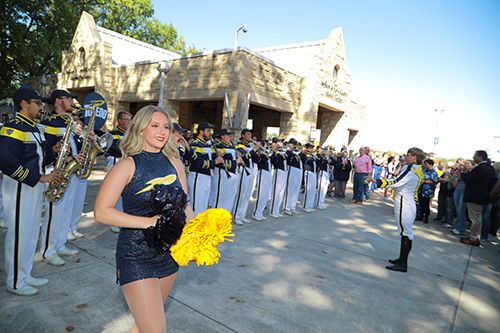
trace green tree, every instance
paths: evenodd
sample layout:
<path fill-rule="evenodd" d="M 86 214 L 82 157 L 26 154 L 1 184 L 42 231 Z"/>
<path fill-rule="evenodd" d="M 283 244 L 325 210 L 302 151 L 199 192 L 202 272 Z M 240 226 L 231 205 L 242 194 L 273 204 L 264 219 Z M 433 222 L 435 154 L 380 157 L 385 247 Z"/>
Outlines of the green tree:
<path fill-rule="evenodd" d="M 56 73 L 60 71 L 62 58 L 61 50 L 69 48 L 80 17 L 84 10 L 95 16 L 97 24 L 114 31 L 178 53 L 190 53 L 199 52 L 193 47 L 186 47 L 184 39 L 177 34 L 177 30 L 171 25 L 162 24 L 158 19 L 154 18 L 154 8 L 150 0 L 4 0 L 0 6 L 0 74 L 0 99 L 11 97 L 24 78 Z"/>
<path fill-rule="evenodd" d="M 163 23 L 154 17 L 154 12 L 153 5 L 150 0 L 114 0 L 102 1 L 102 6 L 96 6 L 90 12 L 98 25 L 105 28 L 142 41 L 181 54 L 200 52 L 193 47 L 187 47 L 183 38 L 178 36 L 177 29 L 170 24 L 168 25 Z"/>

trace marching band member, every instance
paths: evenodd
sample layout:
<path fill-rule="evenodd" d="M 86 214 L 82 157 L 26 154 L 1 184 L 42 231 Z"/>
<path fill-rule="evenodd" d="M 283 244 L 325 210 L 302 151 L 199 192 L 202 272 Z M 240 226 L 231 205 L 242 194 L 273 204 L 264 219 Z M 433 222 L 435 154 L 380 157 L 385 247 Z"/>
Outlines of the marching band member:
<path fill-rule="evenodd" d="M 203 212 L 207 210 L 211 186 L 212 171 L 214 170 L 215 164 L 224 163 L 223 159 L 220 157 L 213 158 L 213 152 L 212 148 L 208 142 L 212 135 L 212 131 L 215 127 L 210 125 L 206 122 L 201 122 L 197 128 L 197 138 L 192 142 L 191 147 L 194 151 L 191 159 L 191 163 L 187 180 L 188 192 L 190 203 L 193 209 L 195 216 L 199 213 Z"/>
<path fill-rule="evenodd" d="M 14 93 L 13 100 L 17 114 L 14 119 L 9 120 L 0 130 L 0 169 L 4 175 L 2 187 L 6 222 L 8 227 L 5 237 L 5 266 L 7 275 L 6 284 L 8 292 L 23 296 L 30 296 L 39 292 L 35 287 L 47 285 L 48 279 L 37 279 L 31 276 L 38 237 L 43 204 L 44 183 L 60 183 L 60 176 L 56 174 L 44 174 L 44 156 L 51 158 L 47 153 L 48 149 L 43 134 L 44 129 L 34 121 L 40 118 L 43 110 L 42 102 L 47 102 L 51 99 L 42 97 L 28 86 L 23 86 Z M 52 149 L 56 150 L 56 144 Z"/>
<path fill-rule="evenodd" d="M 257 152 L 258 156 L 258 160 L 256 164 L 258 168 L 257 179 L 257 191 L 256 195 L 257 195 L 253 213 L 252 218 L 257 221 L 260 221 L 268 219 L 263 216 L 263 212 L 266 207 L 271 189 L 272 176 L 271 175 L 271 163 L 270 156 L 267 156 L 266 152 L 261 149 Z M 266 149 L 267 147 L 267 142 L 264 140 L 260 140 L 262 147 Z M 273 156 L 275 153 L 273 151 Z"/>
<path fill-rule="evenodd" d="M 216 164 L 216 167 L 212 181 L 215 186 L 213 208 L 223 208 L 231 212 L 235 199 L 238 188 L 238 182 L 237 165 L 243 163 L 243 159 L 240 157 L 236 157 L 236 150 L 231 140 L 234 133 L 229 131 L 228 129 L 222 129 L 219 135 L 220 136 L 220 140 L 214 147 L 216 154 L 224 159 L 224 163 Z"/>
<path fill-rule="evenodd" d="M 183 133 L 187 131 L 187 129 L 181 128 L 178 123 L 173 123 L 173 129 L 171 133 L 173 139 L 178 149 L 180 159 L 183 163 L 185 170 L 189 166 L 189 162 L 194 153 L 190 146 L 187 142 L 183 135 Z"/>
<path fill-rule="evenodd" d="M 70 227 L 68 232 L 67 239 L 72 241 L 78 238 L 83 238 L 84 234 L 80 233 L 77 229 L 78 224 L 81 218 L 83 210 L 85 203 L 85 199 L 87 191 L 87 179 L 80 179 L 76 177 L 75 179 L 76 183 L 75 197 L 72 215 L 70 218 Z M 77 117 L 74 122 L 76 126 L 75 132 L 80 134 L 85 128 L 85 118 L 79 118 Z M 74 137 L 77 148 L 76 147 L 76 151 L 81 151 L 83 144 L 83 140 L 77 136 Z"/>
<path fill-rule="evenodd" d="M 258 142 L 252 147 L 249 142 L 251 141 L 252 134 L 249 129 L 242 129 L 240 142 L 236 145 L 236 149 L 243 160 L 242 170 L 240 170 L 239 185 L 235 202 L 233 218 L 234 223 L 241 225 L 241 222 L 250 223 L 250 220 L 245 218 L 253 188 L 253 165 L 259 160 L 256 152 L 260 146 Z"/>
<path fill-rule="evenodd" d="M 329 165 L 333 165 L 333 158 L 324 152 L 323 148 L 318 147 L 316 156 L 317 158 L 317 179 L 318 189 L 316 203 L 316 207 L 319 209 L 326 209 L 324 203 L 329 183 Z"/>
<path fill-rule="evenodd" d="M 364 179 L 376 184 L 381 188 L 396 188 L 396 199 L 394 202 L 394 212 L 395 220 L 401 239 L 400 254 L 398 259 L 390 260 L 391 266 L 386 266 L 386 269 L 407 273 L 407 260 L 412 247 L 412 243 L 414 238 L 413 225 L 417 213 L 418 191 L 424 179 L 424 174 L 422 164 L 426 154 L 419 148 L 414 147 L 409 149 L 406 155 L 406 160 L 408 164 L 403 167 L 399 175 L 394 179 L 375 179 L 369 176 L 365 176 Z"/>
<path fill-rule="evenodd" d="M 284 216 L 280 213 L 280 209 L 283 199 L 285 191 L 287 174 L 286 154 L 283 150 L 283 144 L 282 140 L 277 138 L 273 138 L 272 149 L 277 152 L 271 156 L 271 163 L 273 167 L 272 182 L 271 193 L 270 208 L 270 212 L 269 216 L 273 218 L 280 218 Z M 281 151 L 276 151 L 281 148 Z"/>
<path fill-rule="evenodd" d="M 116 163 L 121 160 L 122 154 L 119 145 L 125 134 L 129 126 L 132 119 L 132 114 L 126 111 L 119 111 L 117 114 L 117 126 L 110 132 L 113 137 L 113 142 L 107 153 L 105 165 L 105 171 L 109 172 Z M 120 197 L 115 208 L 118 210 L 123 211 L 122 201 L 121 197 Z M 115 226 L 111 226 L 111 231 L 115 233 L 119 233 L 120 228 Z"/>
<path fill-rule="evenodd" d="M 69 217 L 73 216 L 74 204 L 77 187 L 77 179 L 75 174 L 72 173 L 68 186 L 62 199 L 56 202 L 52 202 L 47 199 L 45 201 L 45 213 L 42 223 L 40 251 L 45 262 L 55 266 L 62 266 L 66 262 L 58 255 L 76 255 L 80 251 L 65 248 L 71 221 Z M 54 90 L 51 95 L 51 103 L 54 109 L 52 116 L 42 121 L 42 124 L 46 126 L 47 130 L 45 137 L 49 146 L 53 146 L 62 139 L 66 131 L 68 119 L 58 114 L 72 112 L 73 100 L 77 96 L 71 94 L 64 90 Z M 76 154 L 77 146 L 74 134 L 70 132 L 70 151 L 69 155 L 80 163 L 84 161 L 85 156 L 81 154 Z M 47 172 L 52 172 L 53 166 L 46 167 Z"/>
<path fill-rule="evenodd" d="M 293 138 L 288 141 L 287 161 L 288 169 L 286 182 L 286 186 L 284 198 L 284 214 L 288 215 L 299 214 L 299 213 L 296 209 L 297 202 L 300 191 L 302 179 L 302 163 L 301 159 L 299 155 L 299 150 L 295 149 L 299 143 Z"/>
<path fill-rule="evenodd" d="M 304 168 L 304 197 L 302 206 L 303 206 L 302 210 L 306 212 L 310 213 L 315 211 L 314 207 L 316 188 L 317 183 L 316 178 L 316 165 L 317 157 L 313 154 L 313 150 L 314 146 L 310 143 L 306 143 L 303 151 L 299 155 L 302 160 Z"/>

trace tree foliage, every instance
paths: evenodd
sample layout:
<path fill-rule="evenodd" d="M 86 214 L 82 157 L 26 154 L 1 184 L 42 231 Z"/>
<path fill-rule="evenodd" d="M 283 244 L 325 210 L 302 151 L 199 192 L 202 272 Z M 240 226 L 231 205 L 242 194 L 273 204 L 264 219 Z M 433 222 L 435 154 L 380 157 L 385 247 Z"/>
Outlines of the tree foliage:
<path fill-rule="evenodd" d="M 177 34 L 177 30 L 171 25 L 164 24 L 154 17 L 153 3 L 149 0 L 17 0 L 4 0 L 1 7 L 0 20 L 0 99 L 11 97 L 24 78 L 56 73 L 60 71 L 62 58 L 61 50 L 69 48 L 83 10 L 91 13 L 95 18 L 97 24 L 111 30 L 169 50 L 180 54 L 198 52 L 193 46 L 187 48 L 184 39 Z"/>

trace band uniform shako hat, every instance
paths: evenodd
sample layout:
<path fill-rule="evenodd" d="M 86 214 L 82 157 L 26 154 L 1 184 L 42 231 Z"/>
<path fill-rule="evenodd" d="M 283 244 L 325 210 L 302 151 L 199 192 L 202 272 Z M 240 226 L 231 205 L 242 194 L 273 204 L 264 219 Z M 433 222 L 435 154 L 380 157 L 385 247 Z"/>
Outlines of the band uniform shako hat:
<path fill-rule="evenodd" d="M 312 144 L 308 143 L 306 143 L 305 146 L 305 148 L 314 148 L 314 146 Z"/>
<path fill-rule="evenodd" d="M 283 141 L 283 140 L 276 137 L 272 139 L 272 143 L 276 143 L 282 141 Z"/>
<path fill-rule="evenodd" d="M 211 129 L 215 129 L 215 126 L 212 126 L 207 123 L 208 122 L 202 122 L 198 124 L 197 131 L 198 133 L 200 130 Z"/>
<path fill-rule="evenodd" d="M 231 135 L 235 133 L 233 132 L 231 132 L 227 129 L 222 129 L 219 135 L 219 136 L 226 135 Z"/>
<path fill-rule="evenodd" d="M 248 132 L 253 132 L 249 129 L 246 128 L 242 130 L 241 135 L 243 135 Z"/>
<path fill-rule="evenodd" d="M 188 129 L 181 128 L 179 124 L 177 123 L 173 123 L 173 130 L 179 132 L 186 132 L 187 130 Z"/>
<path fill-rule="evenodd" d="M 288 143 L 293 144 L 298 144 L 297 140 L 296 140 L 293 138 L 291 138 Z"/>
<path fill-rule="evenodd" d="M 56 98 L 65 97 L 69 97 L 77 99 L 76 98 L 79 96 L 72 94 L 71 94 L 65 90 L 54 90 L 51 94 L 51 101 L 54 102 Z"/>
<path fill-rule="evenodd" d="M 52 99 L 45 97 L 39 96 L 36 91 L 31 88 L 31 87 L 27 85 L 23 85 L 14 93 L 13 100 L 15 103 L 20 102 L 23 100 L 31 100 L 33 99 L 40 100 L 45 103 L 47 103 Z"/>

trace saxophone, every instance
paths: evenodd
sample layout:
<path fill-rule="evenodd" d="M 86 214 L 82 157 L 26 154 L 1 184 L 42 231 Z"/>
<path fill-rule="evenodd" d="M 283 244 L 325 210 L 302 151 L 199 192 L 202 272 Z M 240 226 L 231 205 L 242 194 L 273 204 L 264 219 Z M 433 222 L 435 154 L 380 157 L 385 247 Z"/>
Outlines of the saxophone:
<path fill-rule="evenodd" d="M 113 138 L 111 134 L 107 133 L 100 137 L 96 137 L 96 141 L 94 144 L 91 139 L 91 134 L 93 130 L 95 123 L 96 112 L 94 108 L 84 108 L 80 111 L 87 110 L 92 110 L 92 114 L 84 136 L 84 141 L 83 146 L 81 152 L 84 156 L 84 161 L 80 164 L 74 160 L 70 161 L 69 163 L 78 164 L 77 169 L 75 175 L 80 179 L 87 179 L 90 175 L 92 171 L 94 163 L 96 158 L 99 153 L 106 153 L 111 146 L 113 142 Z"/>
<path fill-rule="evenodd" d="M 66 161 L 69 153 L 70 141 L 69 141 L 72 130 L 73 122 L 72 115 L 68 113 L 62 113 L 58 115 L 68 119 L 68 123 L 63 138 L 60 151 L 55 164 L 53 172 L 61 176 L 61 180 L 60 184 L 53 183 L 49 183 L 48 187 L 44 194 L 49 201 L 53 202 L 57 202 L 62 199 L 67 188 L 69 184 L 71 174 L 75 172 L 77 169 L 74 164 L 68 163 Z M 77 162 L 74 159 L 70 162 Z"/>

